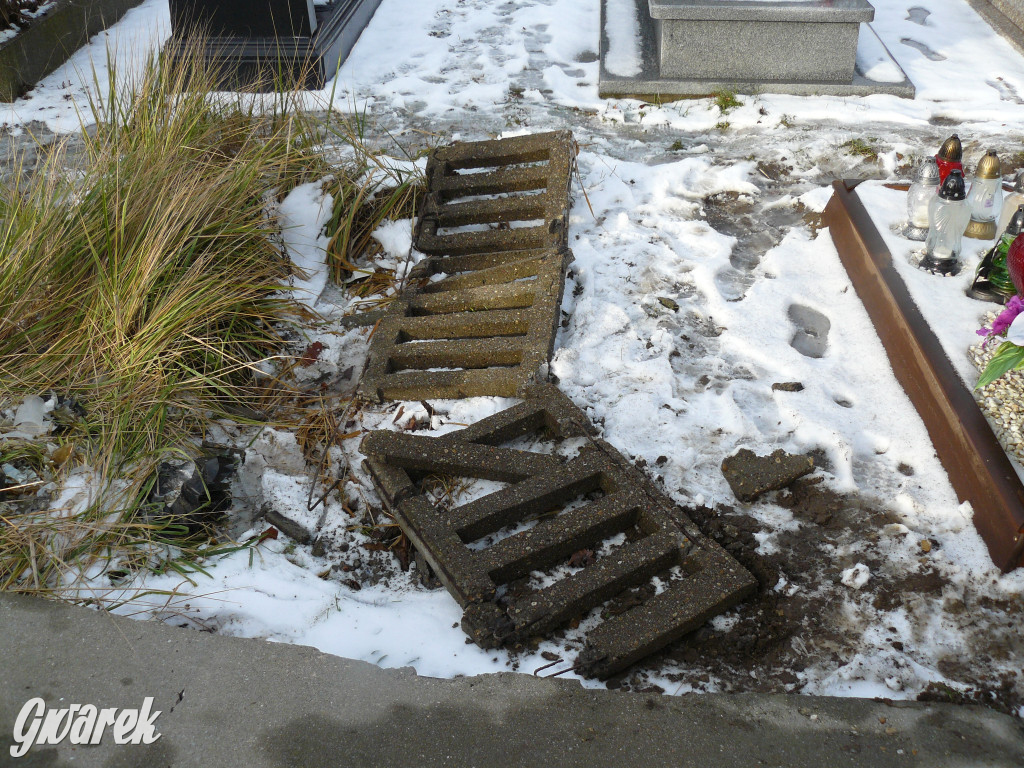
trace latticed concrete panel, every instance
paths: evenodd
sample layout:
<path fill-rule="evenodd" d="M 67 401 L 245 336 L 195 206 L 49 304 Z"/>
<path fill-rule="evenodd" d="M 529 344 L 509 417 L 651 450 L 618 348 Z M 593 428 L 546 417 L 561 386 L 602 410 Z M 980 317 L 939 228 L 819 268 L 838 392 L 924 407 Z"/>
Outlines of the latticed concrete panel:
<path fill-rule="evenodd" d="M 376 328 L 359 394 L 371 400 L 513 396 L 533 382 L 550 359 L 562 296 L 567 255 L 560 251 L 548 251 L 541 255 L 491 268 L 454 275 L 407 294 L 394 302 Z"/>
<path fill-rule="evenodd" d="M 567 226 L 571 175 L 575 166 L 576 146 L 570 131 L 558 131 L 490 141 L 459 142 L 435 150 L 429 158 L 427 168 L 428 198 L 419 222 L 415 245 L 419 251 L 437 257 L 431 267 L 447 274 L 494 265 L 523 256 L 517 252 L 565 248 L 567 244 Z"/>
<path fill-rule="evenodd" d="M 590 630 L 576 665 L 586 674 L 605 678 L 675 640 L 737 603 L 756 586 L 752 575 L 703 534 L 650 481 L 604 441 L 594 438 L 585 416 L 551 384 L 531 388 L 524 403 L 443 438 L 375 431 L 363 440 L 366 465 L 386 506 L 464 610 L 463 629 L 482 647 L 523 644 L 600 608 L 600 622 Z M 446 511 L 433 504 L 421 481 L 426 476 L 471 477 L 506 483 L 504 487 Z M 628 593 L 625 609 L 610 604 Z M 542 451 L 540 437 L 553 452 Z"/>
<path fill-rule="evenodd" d="M 433 151 L 427 167 L 428 195 L 416 234 L 415 248 L 430 255 L 413 270 L 410 288 L 387 310 L 374 335 L 359 395 L 370 400 L 513 396 L 534 382 L 550 358 L 559 315 L 566 265 L 571 256 L 566 246 L 570 183 L 576 152 L 571 133 L 562 131 L 491 141 L 459 143 Z"/>

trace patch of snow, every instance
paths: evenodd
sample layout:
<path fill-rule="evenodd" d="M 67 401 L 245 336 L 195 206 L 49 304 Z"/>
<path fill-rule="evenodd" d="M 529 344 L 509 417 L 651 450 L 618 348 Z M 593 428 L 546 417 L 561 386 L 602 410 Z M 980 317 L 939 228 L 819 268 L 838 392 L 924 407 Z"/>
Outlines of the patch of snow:
<path fill-rule="evenodd" d="M 853 567 L 843 570 L 841 574 L 841 582 L 845 585 L 853 589 L 859 589 L 868 583 L 871 576 L 870 569 L 862 563 L 858 563 Z"/>
<path fill-rule="evenodd" d="M 881 83 L 901 83 L 905 78 L 903 73 L 893 60 L 884 45 L 867 23 L 861 24 L 856 55 L 856 70 L 869 80 Z"/>
<path fill-rule="evenodd" d="M 606 0 L 607 23 L 605 28 L 608 35 L 608 48 L 605 59 L 605 68 L 612 74 L 626 77 L 635 76 L 641 73 L 640 28 L 637 16 L 637 6 L 634 0 Z"/>
<path fill-rule="evenodd" d="M 324 231 L 333 209 L 333 197 L 324 191 L 324 182 L 318 181 L 300 185 L 291 191 L 280 204 L 278 219 L 285 252 L 298 271 L 289 280 L 295 289 L 289 294 L 292 298 L 311 309 L 315 307 L 328 279 L 327 255 L 326 250 L 329 240 Z"/>
<path fill-rule="evenodd" d="M 413 223 L 410 219 L 396 221 L 386 220 L 372 233 L 372 237 L 379 242 L 387 255 L 397 260 L 405 259 L 409 255 L 412 248 L 412 233 Z"/>
<path fill-rule="evenodd" d="M 15 430 L 6 434 L 7 438 L 22 437 L 31 439 L 48 433 L 53 427 L 53 422 L 45 418 L 53 410 L 56 404 L 54 397 L 46 401 L 38 396 L 32 395 L 27 397 L 17 408 L 14 415 Z"/>

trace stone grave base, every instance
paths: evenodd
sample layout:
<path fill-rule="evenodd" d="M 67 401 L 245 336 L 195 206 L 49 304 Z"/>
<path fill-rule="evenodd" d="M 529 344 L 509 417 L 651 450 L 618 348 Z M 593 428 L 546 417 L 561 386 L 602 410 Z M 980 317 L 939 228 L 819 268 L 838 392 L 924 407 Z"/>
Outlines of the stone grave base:
<path fill-rule="evenodd" d="M 870 79 L 857 64 L 848 77 L 849 66 L 835 61 L 849 56 L 846 50 L 837 50 L 835 56 L 828 56 L 830 44 L 849 49 L 851 28 L 856 31 L 858 23 L 831 24 L 771 19 L 774 8 L 744 8 L 751 15 L 748 21 L 724 21 L 711 16 L 683 21 L 652 18 L 650 0 L 601 0 L 601 26 L 599 96 L 655 100 L 704 96 L 723 91 L 748 94 L 769 93 L 850 96 L 884 93 L 909 98 L 914 97 L 915 87 L 867 22 L 859 24 L 861 50 L 872 54 L 873 63 L 890 72 L 889 81 Z M 818 39 L 810 39 L 813 57 L 787 55 L 816 33 Z M 810 58 L 821 58 L 817 77 L 810 74 L 815 68 Z M 754 51 L 748 45 L 759 40 L 758 29 L 764 31 Z M 663 43 L 674 46 L 675 52 L 661 49 Z M 805 61 L 809 66 L 794 66 L 794 60 Z M 727 8 L 734 4 L 724 2 L 719 5 Z M 631 30 L 637 31 L 635 44 Z"/>

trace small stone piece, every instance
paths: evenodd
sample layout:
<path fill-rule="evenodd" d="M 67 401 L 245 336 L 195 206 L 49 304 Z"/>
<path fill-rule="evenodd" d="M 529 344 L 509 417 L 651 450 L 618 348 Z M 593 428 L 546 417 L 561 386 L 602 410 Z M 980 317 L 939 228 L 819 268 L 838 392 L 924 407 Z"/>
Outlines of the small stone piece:
<path fill-rule="evenodd" d="M 722 463 L 722 472 L 739 501 L 750 502 L 754 501 L 766 492 L 786 487 L 799 478 L 813 471 L 814 466 L 813 458 L 807 455 L 791 455 L 779 448 L 769 456 L 758 456 L 748 449 L 742 449 L 734 455 L 725 459 Z"/>
<path fill-rule="evenodd" d="M 801 382 L 777 382 L 772 384 L 772 391 L 798 392 L 803 391 L 805 387 Z"/>
<path fill-rule="evenodd" d="M 308 515 L 283 512 L 268 506 L 264 514 L 266 521 L 278 529 L 298 544 L 307 544 L 311 542 L 315 529 L 316 521 Z"/>

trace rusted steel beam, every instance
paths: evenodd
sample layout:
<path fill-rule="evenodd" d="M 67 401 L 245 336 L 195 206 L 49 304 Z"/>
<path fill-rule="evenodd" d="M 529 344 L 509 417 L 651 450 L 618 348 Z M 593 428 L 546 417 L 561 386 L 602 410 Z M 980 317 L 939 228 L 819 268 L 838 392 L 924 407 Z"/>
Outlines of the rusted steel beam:
<path fill-rule="evenodd" d="M 854 189 L 856 181 L 836 181 L 831 199 L 823 215 L 842 262 L 884 345 L 895 375 L 924 422 L 937 453 L 960 499 L 972 503 L 975 525 L 987 545 L 994 563 L 1005 572 L 1024 564 L 1024 486 L 973 397 L 952 366 L 934 333 L 925 321 L 892 263 L 893 258 Z"/>

